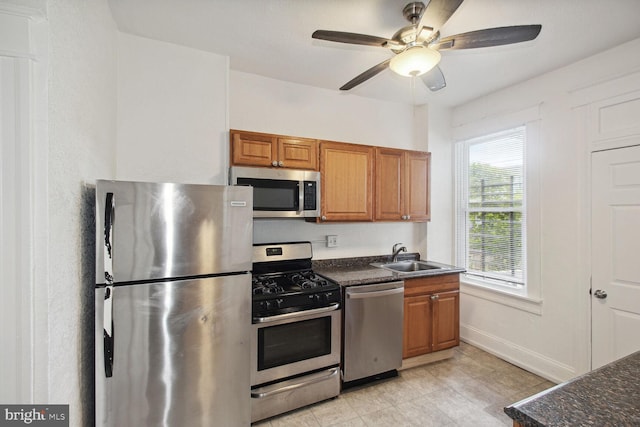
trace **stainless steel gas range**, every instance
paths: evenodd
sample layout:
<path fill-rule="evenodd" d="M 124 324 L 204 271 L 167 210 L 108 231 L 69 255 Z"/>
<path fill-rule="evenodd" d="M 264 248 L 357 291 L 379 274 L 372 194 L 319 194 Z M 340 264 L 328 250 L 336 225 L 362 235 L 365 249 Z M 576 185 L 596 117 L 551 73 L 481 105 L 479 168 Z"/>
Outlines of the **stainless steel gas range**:
<path fill-rule="evenodd" d="M 252 287 L 251 384 L 251 422 L 257 421 L 316 402 L 337 396 L 340 390 L 340 379 L 339 374 L 341 331 L 341 298 L 339 285 L 315 274 L 311 268 L 312 250 L 310 242 L 254 244 Z"/>

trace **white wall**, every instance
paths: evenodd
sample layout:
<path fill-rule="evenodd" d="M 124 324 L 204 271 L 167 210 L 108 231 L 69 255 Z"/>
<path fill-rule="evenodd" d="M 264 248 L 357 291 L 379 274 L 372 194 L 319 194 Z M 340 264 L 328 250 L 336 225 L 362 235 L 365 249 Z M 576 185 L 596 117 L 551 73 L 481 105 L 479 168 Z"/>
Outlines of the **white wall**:
<path fill-rule="evenodd" d="M 217 184 L 225 184 L 228 164 L 227 85 L 228 57 L 222 56 L 119 32 L 118 41 L 118 107 L 117 178 L 123 180 Z"/>
<path fill-rule="evenodd" d="M 529 256 L 538 266 L 542 302 L 538 314 L 515 307 L 519 301 L 495 298 L 486 293 L 479 297 L 472 287 L 463 287 L 461 302 L 461 338 L 487 349 L 519 365 L 553 380 L 561 381 L 590 370 L 589 239 L 589 185 L 589 149 L 585 135 L 586 124 L 577 108 L 586 101 L 584 93 L 590 93 L 593 99 L 604 98 L 639 89 L 628 85 L 627 75 L 640 73 L 640 38 L 580 62 L 484 97 L 453 110 L 453 131 L 466 127 L 473 127 L 480 132 L 490 132 L 501 119 L 527 109 L 536 111 L 539 116 L 539 133 L 534 150 L 539 159 L 537 174 L 539 178 L 539 204 L 536 208 L 539 226 L 536 232 L 537 247 L 531 248 Z M 434 204 L 451 202 L 447 200 L 433 200 Z M 598 90 L 587 90 L 597 86 Z"/>
<path fill-rule="evenodd" d="M 47 2 L 49 30 L 48 117 L 48 169 L 46 179 L 48 186 L 48 262 L 49 270 L 44 282 L 36 285 L 48 287 L 48 336 L 35 337 L 48 343 L 48 382 L 47 402 L 70 404 L 70 426 L 88 425 L 92 422 L 93 392 L 93 285 L 95 281 L 93 265 L 91 215 L 87 208 L 91 201 L 85 199 L 84 183 L 93 183 L 96 178 L 113 178 L 115 170 L 116 106 L 116 30 L 106 0 L 51 0 Z"/>
<path fill-rule="evenodd" d="M 47 350 L 46 345 L 39 344 L 35 349 L 36 329 L 46 332 L 46 324 L 37 323 L 35 313 L 47 304 L 36 307 L 34 300 L 42 295 L 46 295 L 46 289 L 36 288 L 33 269 L 35 200 L 33 172 L 36 142 L 30 125 L 36 114 L 33 102 L 36 86 L 31 77 L 46 59 L 40 56 L 37 61 L 30 59 L 36 57 L 36 49 L 29 35 L 33 28 L 33 19 L 41 14 L 38 10 L 18 11 L 17 6 L 0 1 L 0 260 L 0 281 L 2 285 L 2 297 L 0 301 L 0 348 L 6 349 L 0 353 L 0 402 L 13 403 L 31 402 L 36 399 L 35 382 L 37 376 L 35 366 L 39 364 Z"/>
<path fill-rule="evenodd" d="M 427 150 L 427 131 L 426 108 L 414 108 L 410 105 L 380 101 L 338 92 L 290 83 L 246 73 L 232 71 L 230 75 L 230 128 L 371 145 L 420 150 Z M 409 251 L 426 252 L 426 224 L 383 223 L 329 224 L 306 223 L 302 221 L 260 220 L 254 224 L 254 241 L 258 243 L 297 240 L 309 240 L 313 242 L 314 258 L 318 259 L 389 254 L 394 243 L 403 242 Z M 331 234 L 338 235 L 339 247 L 328 249 L 324 243 L 325 236 Z M 413 124 L 422 123 L 422 128 Z"/>
<path fill-rule="evenodd" d="M 431 220 L 428 224 L 427 243 L 428 259 L 454 265 L 453 243 L 454 239 L 454 216 L 452 195 L 454 190 L 453 183 L 453 162 L 451 144 L 451 110 L 447 108 L 431 105 L 427 107 L 428 109 L 429 149 L 431 153 Z"/>

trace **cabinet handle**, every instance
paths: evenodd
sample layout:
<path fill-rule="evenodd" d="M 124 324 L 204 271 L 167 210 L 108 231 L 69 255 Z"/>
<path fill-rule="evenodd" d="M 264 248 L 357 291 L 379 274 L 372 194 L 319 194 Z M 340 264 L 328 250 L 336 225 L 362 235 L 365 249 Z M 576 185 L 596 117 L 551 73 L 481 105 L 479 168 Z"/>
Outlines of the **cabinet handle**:
<path fill-rule="evenodd" d="M 321 218 L 322 221 L 325 221 L 326 220 L 326 216 L 322 215 Z"/>
<path fill-rule="evenodd" d="M 274 160 L 272 163 L 272 166 L 276 167 L 278 166 L 278 162 Z"/>
<path fill-rule="evenodd" d="M 409 215 L 407 215 L 406 218 L 408 220 L 410 220 L 411 216 Z"/>
<path fill-rule="evenodd" d="M 433 295 L 429 298 L 433 301 L 435 301 L 439 299 L 439 295 L 437 294 Z"/>
<path fill-rule="evenodd" d="M 284 166 L 284 162 L 283 161 L 279 161 L 278 164 L 279 167 L 283 167 Z"/>
<path fill-rule="evenodd" d="M 401 218 L 402 220 L 406 220 L 406 218 L 407 220 L 406 215 L 402 215 Z"/>

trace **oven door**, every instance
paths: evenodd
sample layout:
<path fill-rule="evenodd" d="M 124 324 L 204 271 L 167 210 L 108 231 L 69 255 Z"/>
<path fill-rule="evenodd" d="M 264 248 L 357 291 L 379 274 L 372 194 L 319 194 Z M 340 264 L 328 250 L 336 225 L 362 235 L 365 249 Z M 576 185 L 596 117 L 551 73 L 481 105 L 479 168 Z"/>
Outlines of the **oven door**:
<path fill-rule="evenodd" d="M 285 314 L 258 319 L 258 323 L 252 324 L 253 330 L 251 348 L 251 385 L 254 386 L 323 368 L 338 365 L 340 361 L 340 308 L 336 305 L 331 307 Z"/>

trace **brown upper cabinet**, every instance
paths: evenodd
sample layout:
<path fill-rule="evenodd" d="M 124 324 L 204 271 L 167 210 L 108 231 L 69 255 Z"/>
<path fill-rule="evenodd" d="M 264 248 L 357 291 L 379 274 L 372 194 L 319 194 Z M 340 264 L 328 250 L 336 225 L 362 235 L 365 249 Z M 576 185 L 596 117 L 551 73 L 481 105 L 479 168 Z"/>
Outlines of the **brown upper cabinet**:
<path fill-rule="evenodd" d="M 230 130 L 231 150 L 231 159 L 232 165 L 237 165 L 271 167 L 278 167 L 296 169 L 318 170 L 318 142 L 314 139 L 291 137 L 261 133 L 235 130 Z"/>
<path fill-rule="evenodd" d="M 390 148 L 376 147 L 375 152 L 375 165 L 376 169 L 375 188 L 376 201 L 375 206 L 375 220 L 390 221 L 426 221 L 430 219 L 430 153 L 395 149 Z"/>
<path fill-rule="evenodd" d="M 329 141 L 236 130 L 230 131 L 231 151 L 231 164 L 236 165 L 314 170 L 321 170 L 321 221 L 405 221 L 422 222 L 430 220 L 430 153 Z"/>
<path fill-rule="evenodd" d="M 373 194 L 374 148 L 370 146 L 324 141 L 320 141 L 320 166 L 322 187 L 321 192 L 321 221 L 373 221 Z"/>

